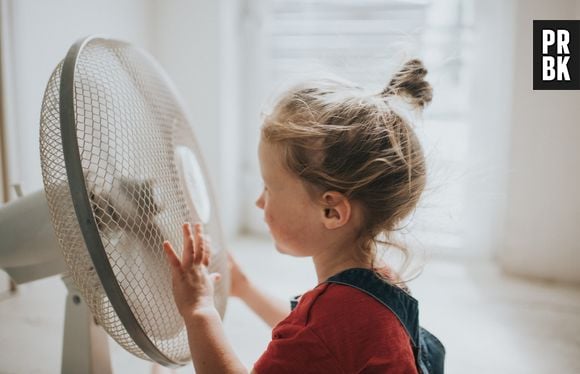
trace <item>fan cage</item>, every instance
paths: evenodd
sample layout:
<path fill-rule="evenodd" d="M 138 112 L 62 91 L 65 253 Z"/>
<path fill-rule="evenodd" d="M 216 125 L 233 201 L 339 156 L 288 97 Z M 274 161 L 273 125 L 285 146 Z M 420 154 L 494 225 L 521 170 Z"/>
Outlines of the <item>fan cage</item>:
<path fill-rule="evenodd" d="M 212 257 L 209 271 L 218 271 L 226 278 L 216 286 L 216 307 L 224 316 L 229 284 L 226 253 L 223 247 L 216 206 L 205 168 L 189 122 L 171 83 L 159 66 L 148 54 L 126 43 L 102 38 L 89 38 L 73 46 L 74 60 L 69 60 L 71 53 L 53 72 L 46 88 L 41 113 L 40 144 L 43 179 L 52 222 L 70 275 L 97 321 L 117 343 L 135 356 L 159 362 L 167 366 L 182 365 L 191 361 L 185 327 L 173 301 L 170 270 L 161 247 L 162 240 L 170 240 L 180 252 L 182 245 L 181 224 L 186 221 L 203 223 L 205 230 L 212 239 Z M 183 175 L 187 173 L 176 154 L 175 149 L 186 149 L 201 168 L 203 179 L 195 182 L 203 184 L 212 211 L 209 218 L 200 219 Z M 65 161 L 66 147 L 78 147 L 78 165 L 82 170 L 80 177 L 73 174 Z M 72 89 L 72 101 L 64 111 L 74 108 L 74 123 L 67 122 L 61 106 L 63 88 L 68 84 Z M 71 82 L 64 82 L 63 67 L 73 63 L 74 77 Z M 74 126 L 76 144 L 68 144 L 64 132 L 68 126 Z M 90 213 L 88 221 L 79 223 L 79 207 Z M 87 230 L 93 230 L 97 239 L 87 240 Z M 103 265 L 111 271 L 106 274 L 102 271 Z M 85 195 L 79 197 L 77 190 L 84 191 Z M 135 339 L 140 333 L 145 339 Z"/>

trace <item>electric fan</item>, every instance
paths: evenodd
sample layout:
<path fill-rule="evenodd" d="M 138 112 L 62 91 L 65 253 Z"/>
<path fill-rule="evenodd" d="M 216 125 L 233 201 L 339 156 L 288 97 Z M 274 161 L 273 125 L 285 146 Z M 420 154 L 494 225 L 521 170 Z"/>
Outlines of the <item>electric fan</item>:
<path fill-rule="evenodd" d="M 220 272 L 224 278 L 216 287 L 216 306 L 222 317 L 225 311 L 229 282 L 227 262 L 214 200 L 205 168 L 188 119 L 170 80 L 153 58 L 143 51 L 125 42 L 97 37 L 88 37 L 74 44 L 50 77 L 45 93 L 41 110 L 40 145 L 44 190 L 21 199 L 0 210 L 0 232 L 3 242 L 0 252 L 0 265 L 19 283 L 65 271 L 65 282 L 75 297 L 67 308 L 63 349 L 63 371 L 75 371 L 75 359 L 66 353 L 80 350 L 68 323 L 75 320 L 73 306 L 84 301 L 95 321 L 119 344 L 134 355 L 168 366 L 180 366 L 190 361 L 186 330 L 172 298 L 170 269 L 162 249 L 163 240 L 168 239 L 181 249 L 182 237 L 179 228 L 184 221 L 203 223 L 204 230 L 212 239 L 212 256 L 209 270 Z M 62 253 L 54 255 L 58 243 Z M 49 219 L 54 230 L 49 229 Z"/>

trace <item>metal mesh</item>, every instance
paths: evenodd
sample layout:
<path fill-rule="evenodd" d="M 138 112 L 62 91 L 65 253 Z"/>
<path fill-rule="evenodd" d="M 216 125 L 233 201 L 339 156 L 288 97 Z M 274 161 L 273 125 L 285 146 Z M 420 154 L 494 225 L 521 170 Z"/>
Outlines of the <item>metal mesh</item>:
<path fill-rule="evenodd" d="M 221 234 L 207 177 L 191 128 L 169 82 L 157 64 L 145 53 L 125 43 L 102 39 L 92 39 L 79 51 L 74 76 L 74 107 L 76 131 L 81 163 L 91 208 L 105 253 L 102 259 L 109 262 L 126 301 L 141 328 L 159 351 L 177 365 L 190 361 L 185 327 L 172 299 L 170 273 L 161 244 L 164 239 L 169 239 L 180 252 L 182 244 L 181 225 L 183 221 L 202 222 L 212 241 L 212 255 L 210 271 L 218 271 L 226 278 L 217 284 L 215 305 L 224 316 L 229 284 L 226 254 L 222 247 Z M 84 297 L 97 322 L 124 348 L 138 357 L 149 359 L 151 355 L 136 344 L 127 331 L 135 327 L 123 325 L 102 285 L 88 251 L 98 247 L 93 243 L 85 243 L 73 206 L 64 158 L 59 106 L 59 93 L 62 68 L 62 62 L 54 71 L 46 88 L 41 115 L 40 143 L 43 178 L 52 221 L 72 279 Z M 187 170 L 192 164 L 196 170 Z"/>

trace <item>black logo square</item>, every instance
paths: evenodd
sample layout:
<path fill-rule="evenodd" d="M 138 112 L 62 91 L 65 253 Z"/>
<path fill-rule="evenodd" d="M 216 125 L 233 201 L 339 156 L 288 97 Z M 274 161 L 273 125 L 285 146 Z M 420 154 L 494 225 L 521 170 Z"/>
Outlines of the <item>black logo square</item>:
<path fill-rule="evenodd" d="M 533 90 L 580 90 L 580 20 L 533 20 Z"/>

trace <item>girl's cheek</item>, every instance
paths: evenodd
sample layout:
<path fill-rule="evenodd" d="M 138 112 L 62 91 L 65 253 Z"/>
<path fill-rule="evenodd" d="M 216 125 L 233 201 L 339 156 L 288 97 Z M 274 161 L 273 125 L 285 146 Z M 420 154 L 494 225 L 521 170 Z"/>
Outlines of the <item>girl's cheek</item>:
<path fill-rule="evenodd" d="M 271 215 L 268 210 L 265 209 L 264 212 L 264 219 L 267 225 L 270 226 L 272 225 L 273 221 L 273 219 Z"/>

